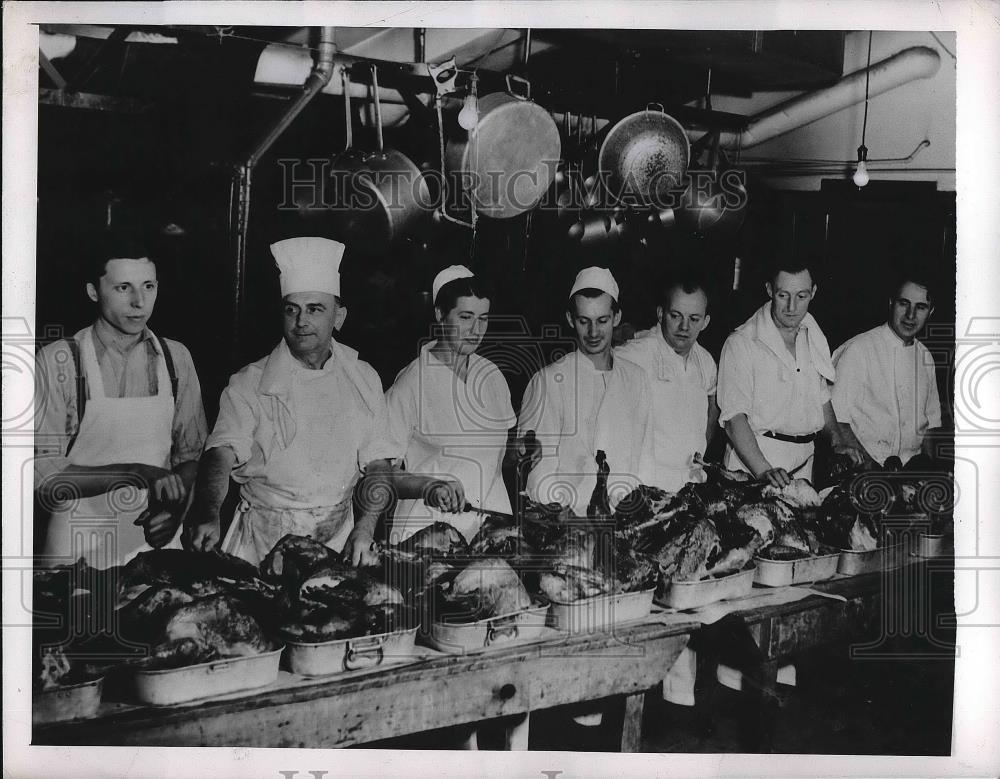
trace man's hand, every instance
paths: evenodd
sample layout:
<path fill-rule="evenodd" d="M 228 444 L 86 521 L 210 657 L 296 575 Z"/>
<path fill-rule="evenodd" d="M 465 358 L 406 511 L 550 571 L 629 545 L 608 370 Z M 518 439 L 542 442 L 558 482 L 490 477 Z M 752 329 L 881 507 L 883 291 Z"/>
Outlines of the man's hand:
<path fill-rule="evenodd" d="M 353 566 L 372 565 L 377 564 L 379 559 L 374 547 L 374 539 L 371 530 L 366 526 L 360 526 L 356 525 L 349 535 L 341 554 L 343 559 Z"/>
<path fill-rule="evenodd" d="M 516 466 L 519 472 L 523 469 L 524 474 L 530 473 L 542 458 L 541 445 L 535 436 L 534 431 L 528 431 L 525 436 L 518 438 L 514 441 L 514 445 L 516 460 Z"/>
<path fill-rule="evenodd" d="M 874 462 L 867 453 L 852 445 L 848 444 L 837 444 L 832 447 L 833 453 L 843 455 L 849 458 L 852 464 L 857 467 L 863 466 Z"/>
<path fill-rule="evenodd" d="M 187 496 L 187 489 L 179 475 L 171 471 L 153 466 L 145 466 L 139 474 L 146 483 L 150 501 L 175 505 L 183 503 Z"/>
<path fill-rule="evenodd" d="M 181 515 L 160 506 L 153 505 L 148 508 L 137 517 L 133 524 L 142 526 L 147 544 L 157 550 L 170 542 L 174 535 L 180 522 Z"/>
<path fill-rule="evenodd" d="M 181 539 L 184 547 L 191 551 L 210 551 L 216 548 L 221 542 L 221 522 L 217 519 L 197 524 L 186 523 Z"/>
<path fill-rule="evenodd" d="M 465 505 L 464 489 L 461 483 L 453 479 L 438 479 L 430 482 L 426 488 L 424 500 L 425 504 L 444 512 L 453 513 L 461 512 Z"/>
<path fill-rule="evenodd" d="M 784 468 L 771 468 L 757 475 L 757 478 L 770 484 L 779 489 L 784 487 L 791 483 L 792 479 Z"/>

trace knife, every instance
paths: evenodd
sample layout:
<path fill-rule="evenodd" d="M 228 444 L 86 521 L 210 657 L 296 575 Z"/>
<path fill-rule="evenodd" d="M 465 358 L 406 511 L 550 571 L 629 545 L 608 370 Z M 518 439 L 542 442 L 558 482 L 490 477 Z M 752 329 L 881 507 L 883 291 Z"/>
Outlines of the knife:
<path fill-rule="evenodd" d="M 514 521 L 515 518 L 513 514 L 505 513 L 476 507 L 468 502 L 466 502 L 463 508 L 463 512 L 473 512 L 481 515 L 492 516 L 512 521 Z"/>

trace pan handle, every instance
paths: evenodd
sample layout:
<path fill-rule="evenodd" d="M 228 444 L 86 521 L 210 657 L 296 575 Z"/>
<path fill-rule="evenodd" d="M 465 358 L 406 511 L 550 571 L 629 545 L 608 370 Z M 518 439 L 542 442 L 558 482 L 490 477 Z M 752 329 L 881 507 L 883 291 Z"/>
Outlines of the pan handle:
<path fill-rule="evenodd" d="M 656 107 L 660 113 L 665 113 L 665 109 L 662 103 L 656 102 L 648 102 L 646 105 L 646 110 L 650 110 L 654 107 Z"/>
<path fill-rule="evenodd" d="M 344 99 L 344 103 L 346 130 L 346 142 L 345 151 L 349 151 L 353 146 L 350 90 L 351 83 L 349 69 L 346 67 L 341 67 L 341 77 Z"/>
<path fill-rule="evenodd" d="M 384 151 L 382 117 L 381 112 L 378 81 L 377 74 L 377 66 L 372 63 L 371 70 L 372 86 L 374 101 L 376 125 L 377 147 L 378 153 L 381 155 Z"/>
<path fill-rule="evenodd" d="M 506 74 L 505 79 L 508 93 L 521 100 L 531 100 L 531 84 L 527 79 L 513 74 Z M 512 87 L 512 82 L 517 82 L 524 86 L 525 91 L 524 95 L 517 94 Z"/>

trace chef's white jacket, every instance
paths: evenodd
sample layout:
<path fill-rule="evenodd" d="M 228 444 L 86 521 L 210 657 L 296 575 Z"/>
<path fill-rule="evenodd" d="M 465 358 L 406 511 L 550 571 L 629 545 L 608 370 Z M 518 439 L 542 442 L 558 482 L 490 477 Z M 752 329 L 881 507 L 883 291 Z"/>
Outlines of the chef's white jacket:
<path fill-rule="evenodd" d="M 831 399 L 830 386 L 835 376 L 828 343 L 815 319 L 807 313 L 800 325 L 796 338 L 795 357 L 789 352 L 771 316 L 769 301 L 731 334 L 725 343 L 720 358 L 718 384 L 718 398 L 721 426 L 741 412 L 745 414 L 763 455 L 773 467 L 798 470 L 797 475 L 809 479 L 812 474 L 811 459 L 815 445 L 786 442 L 763 436 L 766 431 L 790 435 L 806 435 L 820 431 L 824 426 L 823 406 Z M 746 467 L 730 445 L 725 461 L 728 468 Z"/>
<path fill-rule="evenodd" d="M 518 435 L 533 429 L 542 448 L 542 459 L 528 476 L 526 488 L 529 497 L 540 502 L 555 502 L 571 506 L 576 515 L 585 516 L 596 482 L 597 467 L 595 457 L 598 450 L 605 451 L 610 472 L 608 485 L 612 508 L 639 483 L 652 483 L 652 444 L 651 403 L 646 374 L 641 367 L 615 354 L 611 371 L 598 371 L 586 355 L 574 351 L 538 371 L 531 379 L 525 391 L 518 423 Z"/>
<path fill-rule="evenodd" d="M 839 422 L 849 423 L 858 439 L 872 458 L 881 463 L 891 456 L 898 456 L 904 463 L 919 452 L 926 430 L 941 426 L 941 410 L 933 357 L 923 344 L 916 340 L 907 347 L 886 323 L 851 338 L 837 349 L 833 357 L 837 373 L 832 395 L 832 403 Z"/>
<path fill-rule="evenodd" d="M 509 514 L 511 508 L 501 469 L 508 433 L 516 422 L 507 382 L 500 370 L 489 360 L 477 354 L 470 354 L 467 379 L 463 381 L 431 351 L 436 342 L 431 342 L 421 349 L 418 357 L 401 371 L 386 394 L 389 416 L 389 428 L 392 447 L 402 452 L 407 471 L 425 475 L 453 478 L 462 483 L 467 501 L 475 507 Z M 399 541 L 436 521 L 443 521 L 457 528 L 470 542 L 482 523 L 483 515 L 473 512 L 443 513 L 426 505 L 422 499 L 399 500 L 394 513 L 391 540 Z"/>
<path fill-rule="evenodd" d="M 665 341 L 661 326 L 638 332 L 635 339 L 617 348 L 615 354 L 633 361 L 646 371 L 652 406 L 653 452 L 653 485 L 675 492 L 688 481 L 702 481 L 702 469 L 691 461 L 695 453 L 705 454 L 709 399 L 716 394 L 717 370 L 715 362 L 707 350 L 695 343 L 685 360 Z"/>
<path fill-rule="evenodd" d="M 320 370 L 311 370 L 298 363 L 282 339 L 269 356 L 248 365 L 232 376 L 221 397 L 217 422 L 206 444 L 206 450 L 226 444 L 237 454 L 232 478 L 241 485 L 241 495 L 249 504 L 274 509 L 302 510 L 337 505 L 349 497 L 362 469 L 372 461 L 399 457 L 401 453 L 391 445 L 388 435 L 388 416 L 379 376 L 371 366 L 358 359 L 356 351 L 332 340 L 332 356 Z"/>

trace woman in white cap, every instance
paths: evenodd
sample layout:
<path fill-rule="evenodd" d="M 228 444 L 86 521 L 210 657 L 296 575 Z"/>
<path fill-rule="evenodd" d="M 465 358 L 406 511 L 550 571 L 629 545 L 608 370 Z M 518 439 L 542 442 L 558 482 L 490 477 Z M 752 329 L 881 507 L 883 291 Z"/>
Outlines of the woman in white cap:
<path fill-rule="evenodd" d="M 462 265 L 453 265 L 438 273 L 432 285 L 437 338 L 422 346 L 417 357 L 400 372 L 386 394 L 389 416 L 389 436 L 394 448 L 404 451 L 405 470 L 461 482 L 466 500 L 476 508 L 508 513 L 511 509 L 501 472 L 509 432 L 516 422 L 507 382 L 495 364 L 476 353 L 487 331 L 492 292 L 487 282 Z M 470 541 L 482 524 L 482 515 L 473 511 L 443 514 L 417 499 L 405 499 L 396 506 L 390 541 L 402 540 L 439 519 L 453 525 Z"/>

